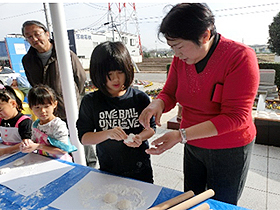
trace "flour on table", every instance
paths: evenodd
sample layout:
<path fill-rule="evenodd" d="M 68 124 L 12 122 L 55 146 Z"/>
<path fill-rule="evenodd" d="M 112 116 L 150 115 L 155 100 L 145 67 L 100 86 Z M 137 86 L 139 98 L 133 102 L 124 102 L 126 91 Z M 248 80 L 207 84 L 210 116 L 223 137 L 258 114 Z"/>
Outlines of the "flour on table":
<path fill-rule="evenodd" d="M 128 139 L 126 139 L 123 141 L 127 143 L 130 142 L 134 142 L 133 137 L 136 136 L 132 133 L 130 133 L 127 138 Z"/>
<path fill-rule="evenodd" d="M 20 166 L 24 164 L 26 162 L 22 159 L 16 159 L 18 160 L 14 161 L 13 166 Z"/>
<path fill-rule="evenodd" d="M 118 196 L 118 200 L 117 204 L 113 203 L 111 204 L 110 209 L 128 210 L 132 210 L 137 209 L 143 206 L 145 203 L 146 198 L 143 197 L 142 192 L 139 188 L 131 187 L 125 185 L 119 184 L 110 184 L 103 187 L 102 191 L 106 193 L 105 194 L 109 192 L 112 193 L 116 194 Z M 108 204 L 105 204 L 107 205 L 101 208 L 104 209 L 108 208 Z"/>
<path fill-rule="evenodd" d="M 93 209 L 91 205 L 91 200 L 95 199 L 94 194 L 95 188 L 92 182 L 86 182 L 82 184 L 78 187 L 79 191 L 79 196 L 82 202 L 82 204 L 85 208 L 89 209 Z"/>
<path fill-rule="evenodd" d="M 101 188 L 97 188 L 94 186 L 94 182 L 88 181 L 78 186 L 78 192 L 82 206 L 87 209 L 96 209 L 95 203 L 99 203 L 99 210 L 135 210 L 141 208 L 145 203 L 147 198 L 142 195 L 143 191 L 138 188 L 125 185 L 121 184 L 111 184 L 105 185 Z"/>
<path fill-rule="evenodd" d="M 5 168 L 0 169 L 0 175 L 3 175 L 9 172 L 10 170 L 11 169 L 7 167 Z"/>

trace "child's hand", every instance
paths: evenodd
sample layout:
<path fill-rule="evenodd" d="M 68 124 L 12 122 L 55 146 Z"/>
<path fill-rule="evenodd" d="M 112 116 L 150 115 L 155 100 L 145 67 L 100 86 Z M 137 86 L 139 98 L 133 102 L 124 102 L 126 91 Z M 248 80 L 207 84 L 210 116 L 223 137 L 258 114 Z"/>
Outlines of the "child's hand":
<path fill-rule="evenodd" d="M 116 127 L 114 128 L 106 131 L 108 131 L 108 138 L 113 139 L 119 141 L 127 138 L 127 135 L 121 127 Z"/>
<path fill-rule="evenodd" d="M 139 147 L 142 143 L 142 139 L 140 135 L 136 135 L 133 137 L 132 138 L 133 141 L 124 141 L 124 142 L 127 146 L 135 148 L 135 147 Z"/>
<path fill-rule="evenodd" d="M 21 144 L 20 147 L 20 151 L 24 153 L 28 153 L 32 152 L 38 148 L 39 144 L 35 143 L 30 139 L 24 139 Z"/>
<path fill-rule="evenodd" d="M 4 148 L 0 148 L 0 156 L 4 155 L 5 153 L 5 152 Z"/>

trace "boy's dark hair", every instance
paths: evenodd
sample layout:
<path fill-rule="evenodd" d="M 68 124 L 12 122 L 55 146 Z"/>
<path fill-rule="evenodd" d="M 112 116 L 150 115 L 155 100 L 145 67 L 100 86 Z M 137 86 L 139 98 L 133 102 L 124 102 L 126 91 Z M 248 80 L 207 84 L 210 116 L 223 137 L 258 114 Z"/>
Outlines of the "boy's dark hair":
<path fill-rule="evenodd" d="M 16 101 L 17 105 L 16 109 L 20 112 L 23 110 L 22 102 L 18 96 L 17 97 L 16 93 L 12 87 L 5 85 L 4 87 L 1 83 L 0 85 L 0 100 L 6 102 L 8 102 L 10 98 L 11 99 L 12 99 Z"/>
<path fill-rule="evenodd" d="M 56 95 L 53 89 L 46 85 L 40 84 L 31 88 L 28 93 L 28 103 L 30 108 L 32 109 L 32 107 L 37 105 L 44 104 L 52 104 L 57 100 Z"/>
<path fill-rule="evenodd" d="M 182 3 L 174 6 L 164 18 L 160 26 L 159 30 L 158 35 L 163 34 L 168 41 L 173 39 L 180 38 L 185 40 L 189 40 L 200 46 L 199 40 L 206 30 L 209 29 L 211 32 L 211 37 L 217 34 L 215 24 L 215 20 L 213 14 L 206 4 L 198 3 Z"/>
<path fill-rule="evenodd" d="M 22 26 L 22 34 L 24 37 L 24 30 L 26 26 L 35 25 L 41 28 L 46 32 L 48 31 L 47 27 L 45 25 L 38 21 L 34 20 L 28 20 L 30 21 L 25 21 Z"/>
<path fill-rule="evenodd" d="M 134 68 L 131 57 L 128 50 L 122 42 L 112 42 L 108 41 L 98 45 L 93 51 L 91 56 L 90 65 L 90 77 L 95 87 L 97 88 L 106 95 L 110 96 L 110 94 L 107 90 L 106 85 L 106 78 L 109 77 L 109 72 L 119 70 L 125 73 L 125 77 L 124 90 L 130 86 L 133 81 L 134 75 Z"/>

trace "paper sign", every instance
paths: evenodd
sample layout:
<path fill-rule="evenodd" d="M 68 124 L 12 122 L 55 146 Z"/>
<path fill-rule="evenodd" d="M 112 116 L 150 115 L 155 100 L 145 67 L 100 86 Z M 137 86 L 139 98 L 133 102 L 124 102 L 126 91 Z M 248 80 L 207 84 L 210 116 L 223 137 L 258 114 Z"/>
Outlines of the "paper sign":
<path fill-rule="evenodd" d="M 25 196 L 27 196 L 38 190 L 44 186 L 58 178 L 73 168 L 75 167 L 37 154 L 31 153 L 10 163 L 0 167 L 0 184 L 1 184 Z M 16 166 L 17 162 L 18 164 L 22 159 L 24 163 L 22 165 Z"/>
<path fill-rule="evenodd" d="M 27 53 L 26 50 L 25 45 L 22 43 L 15 43 L 14 45 L 15 51 L 17 55 L 22 55 L 20 54 L 25 55 Z"/>

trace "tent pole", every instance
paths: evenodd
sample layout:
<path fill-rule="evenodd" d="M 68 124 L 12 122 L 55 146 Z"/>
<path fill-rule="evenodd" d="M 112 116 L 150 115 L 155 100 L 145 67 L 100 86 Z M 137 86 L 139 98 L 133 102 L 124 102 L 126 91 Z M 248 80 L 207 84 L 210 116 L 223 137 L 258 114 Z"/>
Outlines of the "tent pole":
<path fill-rule="evenodd" d="M 78 105 L 77 105 L 73 73 L 70 56 L 69 46 L 66 25 L 65 15 L 62 3 L 49 3 L 50 11 L 53 25 L 53 29 L 55 40 L 54 38 L 55 43 L 60 73 L 60 76 L 62 84 L 63 97 L 64 101 L 67 119 L 71 142 L 78 148 L 78 151 L 72 153 L 74 157 L 75 162 L 82 165 L 86 165 L 84 150 L 84 148 L 80 142 L 78 138 L 76 126 L 76 122 L 78 118 Z"/>

